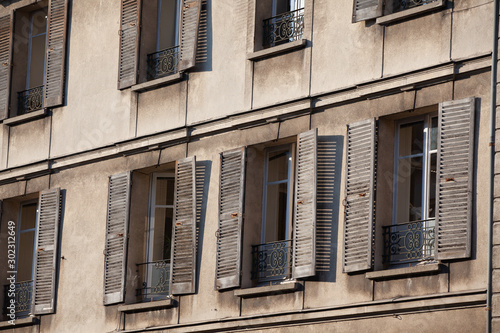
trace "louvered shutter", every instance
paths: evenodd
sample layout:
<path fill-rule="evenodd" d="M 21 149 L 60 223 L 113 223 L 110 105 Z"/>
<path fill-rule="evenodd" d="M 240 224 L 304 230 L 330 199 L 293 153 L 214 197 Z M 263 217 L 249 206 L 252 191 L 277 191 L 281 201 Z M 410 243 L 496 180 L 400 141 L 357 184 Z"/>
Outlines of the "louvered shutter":
<path fill-rule="evenodd" d="M 437 182 L 436 205 L 437 209 L 436 234 L 436 258 L 440 260 L 466 258 L 470 257 L 471 253 L 472 192 L 473 188 L 474 130 L 475 98 L 465 99 L 441 103 L 439 109 L 439 128 L 437 164 Z"/>
<path fill-rule="evenodd" d="M 10 87 L 11 65 L 11 56 L 12 34 L 12 26 L 13 20 L 10 14 L 0 18 L 0 120 L 8 118 L 9 114 Z"/>
<path fill-rule="evenodd" d="M 48 11 L 48 20 L 47 37 L 45 83 L 44 92 L 44 98 L 43 107 L 53 107 L 63 104 L 65 73 L 66 40 L 68 5 L 68 0 L 50 0 Z"/>
<path fill-rule="evenodd" d="M 124 301 L 124 296 L 127 248 L 130 195 L 131 176 L 130 172 L 114 175 L 109 178 L 108 203 L 107 208 L 105 251 L 104 282 L 104 305 L 118 303 Z"/>
<path fill-rule="evenodd" d="M 353 14 L 352 21 L 353 23 L 366 20 L 371 19 L 378 17 L 382 15 L 383 4 L 383 0 L 353 0 Z"/>
<path fill-rule="evenodd" d="M 197 43 L 196 56 L 196 63 L 203 63 L 207 61 L 208 53 L 208 15 L 207 0 L 201 0 L 201 7 L 199 24 L 198 29 Z"/>
<path fill-rule="evenodd" d="M 343 272 L 354 272 L 366 270 L 372 268 L 372 253 L 375 207 L 376 162 L 377 136 L 375 119 L 370 119 L 348 125 L 346 148 L 345 206 L 344 235 Z"/>
<path fill-rule="evenodd" d="M 120 37 L 119 73 L 118 84 L 118 89 L 125 89 L 137 83 L 138 58 L 140 22 L 140 0 L 122 0 L 121 4 Z"/>
<path fill-rule="evenodd" d="M 219 194 L 219 215 L 218 228 L 217 251 L 216 274 L 216 287 L 218 290 L 240 286 L 241 256 L 241 245 L 244 197 L 245 175 L 245 148 L 235 150 L 221 153 L 220 187 Z"/>
<path fill-rule="evenodd" d="M 197 44 L 198 43 L 197 39 L 201 7 L 201 0 L 182 0 L 181 17 L 182 26 L 181 26 L 180 49 L 180 64 L 179 68 L 181 71 L 193 67 L 195 64 Z"/>
<path fill-rule="evenodd" d="M 35 315 L 43 314 L 54 313 L 56 272 L 59 222 L 60 218 L 60 189 L 56 188 L 40 192 L 38 210 L 38 222 L 37 226 L 35 252 L 35 265 L 33 285 L 32 310 Z"/>
<path fill-rule="evenodd" d="M 299 134 L 297 149 L 296 178 L 295 186 L 294 217 L 293 252 L 293 263 L 292 274 L 293 278 L 301 278 L 315 275 L 316 253 L 316 203 L 317 147 L 317 129 Z"/>
<path fill-rule="evenodd" d="M 175 177 L 174 216 L 174 221 L 172 233 L 172 263 L 171 268 L 172 288 L 172 294 L 186 294 L 195 292 L 196 249 L 196 161 L 195 157 L 190 157 L 176 162 Z"/>

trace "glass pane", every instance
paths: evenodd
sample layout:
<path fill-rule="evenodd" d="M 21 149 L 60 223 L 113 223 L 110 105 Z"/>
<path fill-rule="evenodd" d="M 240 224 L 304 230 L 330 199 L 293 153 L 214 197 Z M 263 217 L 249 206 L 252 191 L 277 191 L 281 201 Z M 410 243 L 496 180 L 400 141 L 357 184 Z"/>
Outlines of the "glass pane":
<path fill-rule="evenodd" d="M 171 249 L 172 226 L 173 214 L 173 208 L 156 208 L 155 213 L 154 224 L 152 232 L 153 234 L 153 255 L 151 259 L 152 261 L 156 261 L 166 259 L 170 259 Z"/>
<path fill-rule="evenodd" d="M 176 20 L 177 16 L 177 0 L 159 0 L 159 16 L 158 39 L 158 51 L 166 49 L 172 47 L 176 45 L 177 24 Z"/>
<path fill-rule="evenodd" d="M 173 205 L 174 195 L 174 190 L 175 182 L 174 178 L 168 177 L 170 178 L 157 178 L 156 183 L 156 190 L 155 205 Z"/>
<path fill-rule="evenodd" d="M 269 153 L 268 168 L 268 182 L 280 181 L 288 179 L 288 165 L 290 154 L 288 149 L 273 151 Z"/>
<path fill-rule="evenodd" d="M 399 155 L 400 157 L 418 154 L 421 154 L 423 151 L 423 144 L 424 140 L 423 136 L 424 122 L 420 121 L 414 123 L 401 125 L 400 129 L 399 138 Z"/>
<path fill-rule="evenodd" d="M 276 5 L 276 15 L 290 11 L 291 6 L 291 2 L 294 2 L 294 0 L 274 0 Z"/>
<path fill-rule="evenodd" d="M 36 220 L 37 206 L 36 202 L 31 204 L 23 205 L 21 209 L 21 222 L 20 229 L 21 231 L 29 229 L 34 229 L 36 226 Z"/>
<path fill-rule="evenodd" d="M 430 165 L 429 186 L 430 186 L 429 191 L 429 204 L 428 202 L 429 207 L 428 216 L 429 218 L 433 218 L 435 217 L 436 199 L 436 188 L 437 166 L 437 153 L 432 153 L 430 159 Z"/>
<path fill-rule="evenodd" d="M 37 35 L 46 33 L 47 27 L 47 7 L 44 8 L 32 13 L 32 36 L 36 36 Z"/>
<path fill-rule="evenodd" d="M 32 280 L 33 262 L 33 258 L 35 238 L 35 231 L 28 231 L 19 234 L 18 254 L 17 269 L 17 282 L 27 281 Z"/>
<path fill-rule="evenodd" d="M 422 177 L 423 165 L 421 156 L 416 158 L 401 159 L 398 164 L 397 187 L 397 223 L 401 223 L 418 220 L 422 220 Z"/>
<path fill-rule="evenodd" d="M 436 150 L 437 148 L 437 141 L 438 123 L 438 119 L 437 117 L 433 117 L 431 121 L 431 128 L 430 132 L 431 140 L 430 149 L 432 150 Z"/>
<path fill-rule="evenodd" d="M 45 46 L 46 38 L 45 34 L 43 34 L 32 38 L 31 50 L 30 69 L 30 78 L 29 89 L 37 87 L 43 85 L 45 54 Z"/>
<path fill-rule="evenodd" d="M 287 199 L 287 183 L 280 183 L 282 184 L 269 185 L 267 189 L 266 216 L 265 225 L 266 228 L 265 233 L 265 243 L 270 242 L 287 239 L 286 231 L 287 221 L 288 200 Z"/>

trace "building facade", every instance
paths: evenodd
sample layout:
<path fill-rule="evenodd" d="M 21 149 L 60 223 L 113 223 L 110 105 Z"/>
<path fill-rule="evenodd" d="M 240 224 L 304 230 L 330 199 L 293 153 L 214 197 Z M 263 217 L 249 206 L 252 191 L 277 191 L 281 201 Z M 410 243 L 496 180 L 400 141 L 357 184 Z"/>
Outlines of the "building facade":
<path fill-rule="evenodd" d="M 6 332 L 341 332 L 494 332 L 500 330 L 500 301 L 498 235 L 498 191 L 488 193 L 493 176 L 491 123 L 495 119 L 498 9 L 492 0 L 360 0 L 346 1 L 316 0 L 0 0 L 0 270 L 2 314 L 0 329 Z"/>

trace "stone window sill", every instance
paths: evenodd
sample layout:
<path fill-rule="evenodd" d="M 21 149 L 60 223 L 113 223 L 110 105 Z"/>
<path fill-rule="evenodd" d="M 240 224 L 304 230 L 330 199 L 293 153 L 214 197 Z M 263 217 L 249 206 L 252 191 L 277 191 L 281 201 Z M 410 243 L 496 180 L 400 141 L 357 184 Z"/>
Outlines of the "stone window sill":
<path fill-rule="evenodd" d="M 388 280 L 393 279 L 404 278 L 414 276 L 423 275 L 436 274 L 440 272 L 442 267 L 439 263 L 432 263 L 419 266 L 407 267 L 404 268 L 390 269 L 365 273 L 365 278 L 368 279 L 377 281 L 380 280 Z"/>
<path fill-rule="evenodd" d="M 446 0 L 439 0 L 429 4 L 423 5 L 409 9 L 404 10 L 399 12 L 383 16 L 376 19 L 376 23 L 380 25 L 386 25 L 418 15 L 444 7 L 446 3 Z"/>
<path fill-rule="evenodd" d="M 3 124 L 8 126 L 12 126 L 28 122 L 32 120 L 41 118 L 47 115 L 47 109 L 40 109 L 42 110 L 33 111 L 22 115 L 16 116 L 3 120 Z"/>
<path fill-rule="evenodd" d="M 256 61 L 272 57 L 297 50 L 305 47 L 307 43 L 307 39 L 299 39 L 301 40 L 294 41 L 281 45 L 276 46 L 266 49 L 247 54 L 247 60 Z"/>
<path fill-rule="evenodd" d="M 291 282 L 289 283 L 284 283 L 277 285 L 264 286 L 252 288 L 240 289 L 234 291 L 234 295 L 238 297 L 247 298 L 280 294 L 294 292 L 300 289 L 301 284 L 297 282 Z"/>
<path fill-rule="evenodd" d="M 149 81 L 139 84 L 132 86 L 131 90 L 137 92 L 142 92 L 155 89 L 164 86 L 178 82 L 183 80 L 184 78 L 184 74 L 179 72 L 174 74 L 161 78 Z"/>
<path fill-rule="evenodd" d="M 5 330 L 12 329 L 10 330 L 17 328 L 17 327 L 30 326 L 38 324 L 38 318 L 34 317 L 35 316 L 30 316 L 30 317 L 18 319 L 15 320 L 15 325 L 10 324 L 8 321 L 1 321 L 0 324 L 0 330 Z"/>
<path fill-rule="evenodd" d="M 122 305 L 118 307 L 118 311 L 125 313 L 130 313 L 150 311 L 164 309 L 171 308 L 175 306 L 174 300 L 172 298 L 168 298 L 168 299 L 143 303 L 138 303 L 127 305 Z"/>

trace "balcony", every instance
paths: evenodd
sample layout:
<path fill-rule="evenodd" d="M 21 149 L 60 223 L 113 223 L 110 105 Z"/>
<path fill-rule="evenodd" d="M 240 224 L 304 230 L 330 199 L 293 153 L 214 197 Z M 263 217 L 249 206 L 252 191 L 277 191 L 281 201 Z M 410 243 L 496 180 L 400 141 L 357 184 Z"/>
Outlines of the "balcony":
<path fill-rule="evenodd" d="M 287 279 L 291 277 L 292 257 L 292 240 L 285 240 L 252 246 L 253 267 L 252 274 L 252 279 L 258 281 L 259 283 L 264 282 L 269 282 L 283 280 Z"/>
<path fill-rule="evenodd" d="M 15 283 L 15 294 L 14 298 L 15 302 L 15 309 L 16 319 L 28 317 L 31 311 L 32 299 L 33 281 L 26 281 L 22 282 Z M 9 285 L 4 285 L 4 293 L 3 312 L 5 316 L 9 313 L 9 309 L 6 308 L 10 303 L 11 298 L 8 297 L 9 289 Z"/>
<path fill-rule="evenodd" d="M 18 93 L 18 115 L 22 115 L 41 109 L 43 106 L 43 98 L 44 86 L 40 86 L 34 88 L 19 92 Z"/>
<path fill-rule="evenodd" d="M 432 260 L 434 259 L 435 229 L 435 219 L 430 220 L 423 220 L 394 225 L 383 227 L 384 247 L 384 263 L 391 265 L 414 263 Z"/>
<path fill-rule="evenodd" d="M 152 80 L 164 77 L 178 72 L 179 52 L 179 46 L 175 46 L 158 52 L 152 53 L 147 55 L 147 80 Z"/>
<path fill-rule="evenodd" d="M 142 281 L 142 288 L 136 289 L 136 295 L 143 301 L 150 301 L 164 299 L 170 295 L 170 271 L 171 265 L 170 260 L 161 260 L 157 261 L 137 264 Z"/>
<path fill-rule="evenodd" d="M 437 0 L 394 0 L 394 8 L 393 12 L 397 12 L 408 9 L 428 4 L 439 1 Z"/>
<path fill-rule="evenodd" d="M 301 39 L 304 31 L 304 8 L 293 11 L 287 12 L 281 14 L 264 20 L 263 22 L 264 26 L 263 47 L 266 48 Z"/>

